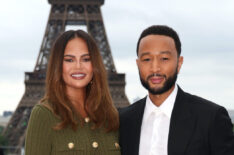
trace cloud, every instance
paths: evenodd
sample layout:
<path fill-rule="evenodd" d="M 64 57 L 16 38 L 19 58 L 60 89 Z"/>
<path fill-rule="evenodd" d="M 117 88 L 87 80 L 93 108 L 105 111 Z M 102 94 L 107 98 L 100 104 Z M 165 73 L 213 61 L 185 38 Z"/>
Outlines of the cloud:
<path fill-rule="evenodd" d="M 178 81 L 178 83 L 187 91 L 197 94 L 221 104 L 226 107 L 234 109 L 233 96 L 234 63 L 232 59 L 234 58 L 234 30 L 233 32 L 234 22 L 233 18 L 234 10 L 234 1 L 230 0 L 221 1 L 215 0 L 209 0 L 205 1 L 201 0 L 185 1 L 187 0 L 167 1 L 163 1 L 147 0 L 149 1 L 133 0 L 125 1 L 123 0 L 115 1 L 107 0 L 102 8 L 103 17 L 106 30 L 116 67 L 119 72 L 126 73 L 126 92 L 131 102 L 137 97 L 142 97 L 147 93 L 140 83 L 138 73 L 135 62 L 136 54 L 136 42 L 142 30 L 151 25 L 156 24 L 165 24 L 171 26 L 179 33 L 182 43 L 182 55 L 186 58 Z M 0 111 L 7 108 L 8 103 L 11 109 L 14 109 L 22 96 L 24 89 L 24 71 L 33 71 L 39 51 L 45 30 L 50 9 L 49 1 L 33 0 L 20 0 L 3 1 L 0 6 L 0 17 L 3 22 L 0 25 L 0 39 L 1 51 L 0 70 L 1 74 L 0 79 L 0 98 L 3 103 L 7 103 L 6 105 L 1 104 Z"/>
<path fill-rule="evenodd" d="M 234 66 L 223 63 L 217 66 L 216 59 L 205 59 L 207 58 L 197 60 L 192 58 L 185 58 L 185 62 L 182 67 L 181 71 L 178 78 L 178 83 L 184 90 L 196 95 L 203 97 L 221 105 L 229 109 L 234 109 L 234 105 L 232 103 L 234 99 L 234 79 Z M 139 79 L 138 70 L 136 65 L 135 58 L 131 57 L 127 57 L 125 58 L 115 59 L 115 64 L 118 72 L 127 74 L 125 79 L 127 84 L 125 89 L 127 95 L 131 103 L 138 97 L 143 98 L 148 92 L 142 87 Z M 229 73 L 229 76 L 226 74 Z"/>
<path fill-rule="evenodd" d="M 5 81 L 1 80 L 0 83 L 0 96 L 1 100 L 0 111 L 0 115 L 1 115 L 3 111 L 7 110 L 14 111 L 19 102 L 23 95 L 24 91 L 24 85 L 23 81 L 3 80 Z"/>
<path fill-rule="evenodd" d="M 118 73 L 125 73 L 125 77 L 126 85 L 125 90 L 126 94 L 129 99 L 129 100 L 132 104 L 133 102 L 136 98 L 143 97 L 147 94 L 147 92 L 141 85 L 138 73 L 138 71 L 135 59 L 131 57 L 126 57 L 128 58 L 115 59 L 115 65 L 117 69 Z"/>
<path fill-rule="evenodd" d="M 210 58 L 201 58 L 196 59 L 190 57 L 187 61 L 183 64 L 181 73 L 180 73 L 178 82 L 185 90 L 203 97 L 213 101 L 219 104 L 224 106 L 229 109 L 234 109 L 233 101 L 234 99 L 234 95 L 233 97 L 234 91 L 234 65 L 230 65 L 229 63 L 225 63 L 225 61 L 220 62 L 220 58 L 218 57 L 212 59 Z M 227 59 L 227 60 L 232 59 L 232 57 L 228 58 Z"/>
<path fill-rule="evenodd" d="M 150 0 L 146 3 L 143 1 L 136 1 L 133 5 L 133 1 L 129 1 L 122 3 L 119 1 L 111 3 L 107 1 L 103 8 L 105 22 L 109 40 L 110 40 L 114 55 L 123 57 L 124 55 L 131 56 L 135 56 L 129 52 L 124 52 L 124 47 L 128 51 L 134 51 L 136 42 L 142 30 L 151 25 L 156 24 L 165 24 L 174 28 L 180 35 L 182 42 L 183 48 L 188 51 L 199 55 L 205 52 L 208 53 L 225 52 L 230 52 L 234 51 L 233 40 L 234 33 L 233 29 L 234 25 L 234 20 L 230 20 L 234 12 L 233 2 L 229 0 L 221 3 L 218 1 L 184 1 L 158 1 Z M 116 49 L 118 52 L 114 53 Z"/>

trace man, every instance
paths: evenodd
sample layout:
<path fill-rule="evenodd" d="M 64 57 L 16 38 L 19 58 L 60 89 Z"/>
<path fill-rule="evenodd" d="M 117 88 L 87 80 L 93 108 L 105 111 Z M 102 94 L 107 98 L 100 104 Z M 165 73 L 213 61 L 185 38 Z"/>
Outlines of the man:
<path fill-rule="evenodd" d="M 225 108 L 202 98 L 186 93 L 178 86 L 175 83 L 183 62 L 183 58 L 181 55 L 181 45 L 180 40 L 176 32 L 172 29 L 166 26 L 151 26 L 143 31 L 137 43 L 137 64 L 139 71 L 141 83 L 148 91 L 148 95 L 144 98 L 126 108 L 120 109 L 120 142 L 122 155 L 208 155 L 234 155 L 234 137 L 232 129 L 233 127 L 231 121 Z"/>

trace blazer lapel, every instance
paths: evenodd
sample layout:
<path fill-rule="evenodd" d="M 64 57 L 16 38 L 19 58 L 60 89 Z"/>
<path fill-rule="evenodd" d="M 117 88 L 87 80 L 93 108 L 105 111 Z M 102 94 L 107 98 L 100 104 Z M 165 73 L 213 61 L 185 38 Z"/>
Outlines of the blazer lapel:
<path fill-rule="evenodd" d="M 192 117 L 188 101 L 187 100 L 186 95 L 179 87 L 174 107 L 172 113 L 170 125 L 168 143 L 168 155 L 180 154 L 182 155 L 185 151 L 190 138 L 192 135 L 195 123 L 195 119 Z"/>
<path fill-rule="evenodd" d="M 129 137 L 130 137 L 128 141 L 130 145 L 129 146 L 129 152 L 131 152 L 131 155 L 138 155 L 139 153 L 139 145 L 140 139 L 141 127 L 143 115 L 145 106 L 146 98 L 143 98 L 143 99 L 139 101 L 136 103 L 137 105 L 132 112 L 130 116 L 131 116 L 129 122 L 127 123 L 129 123 L 128 127 L 130 128 L 129 133 Z"/>
<path fill-rule="evenodd" d="M 140 138 L 141 128 L 143 116 L 145 106 L 146 102 L 146 98 L 145 98 L 140 102 L 142 102 L 140 106 L 139 107 L 139 111 L 135 114 L 137 114 L 137 119 L 135 123 L 136 127 L 135 129 L 136 133 L 135 140 L 134 140 L 136 144 L 136 148 L 138 149 L 135 150 L 137 155 L 138 153 L 139 155 L 139 148 Z"/>

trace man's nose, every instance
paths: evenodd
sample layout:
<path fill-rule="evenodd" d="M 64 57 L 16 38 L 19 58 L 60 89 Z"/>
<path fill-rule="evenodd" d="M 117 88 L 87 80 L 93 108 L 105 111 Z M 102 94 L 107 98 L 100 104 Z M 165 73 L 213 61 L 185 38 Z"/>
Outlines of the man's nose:
<path fill-rule="evenodd" d="M 152 72 L 156 73 L 160 71 L 160 64 L 158 60 L 157 59 L 153 59 L 151 64 L 151 68 Z"/>

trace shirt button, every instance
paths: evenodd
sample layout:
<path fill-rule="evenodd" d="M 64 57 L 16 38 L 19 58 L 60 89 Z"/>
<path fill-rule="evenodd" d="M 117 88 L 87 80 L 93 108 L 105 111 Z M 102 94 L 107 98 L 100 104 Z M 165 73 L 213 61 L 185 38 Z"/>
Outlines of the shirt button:
<path fill-rule="evenodd" d="M 73 149 L 74 147 L 74 143 L 70 142 L 69 144 L 68 142 L 68 147 L 69 149 Z"/>
<path fill-rule="evenodd" d="M 97 142 L 93 142 L 92 145 L 93 148 L 98 148 L 98 143 Z"/>
<path fill-rule="evenodd" d="M 116 142 L 115 141 L 115 146 L 118 150 L 120 148 L 119 144 Z"/>
<path fill-rule="evenodd" d="M 85 117 L 85 121 L 86 123 L 90 122 L 90 118 L 89 117 Z"/>

